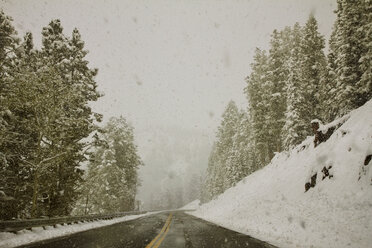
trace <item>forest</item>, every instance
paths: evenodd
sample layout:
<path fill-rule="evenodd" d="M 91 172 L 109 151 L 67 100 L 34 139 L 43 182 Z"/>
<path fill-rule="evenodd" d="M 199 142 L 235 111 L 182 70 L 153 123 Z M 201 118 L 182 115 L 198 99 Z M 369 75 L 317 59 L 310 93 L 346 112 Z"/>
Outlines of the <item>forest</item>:
<path fill-rule="evenodd" d="M 22 39 L 17 36 L 17 32 L 12 24 L 12 18 L 0 10 L 0 219 L 31 218 L 46 216 L 64 216 L 72 214 L 88 214 L 135 210 L 135 196 L 139 183 L 137 170 L 143 164 L 134 143 L 133 128 L 123 117 L 112 117 L 103 127 L 99 125 L 103 115 L 93 112 L 89 104 L 103 95 L 97 89 L 96 76 L 99 70 L 89 67 L 86 58 L 88 52 L 84 48 L 84 43 L 78 29 L 75 28 L 70 36 L 65 35 L 60 20 L 52 20 L 42 31 L 42 46 L 40 50 L 34 47 L 32 33 L 28 32 Z"/>
<path fill-rule="evenodd" d="M 268 164 L 276 153 L 290 149 L 302 142 L 306 137 L 312 135 L 311 122 L 327 123 L 362 105 L 372 98 L 372 5 L 370 1 L 359 1 L 337 0 L 336 17 L 331 36 L 328 42 L 328 51 L 325 53 L 325 38 L 318 30 L 318 23 L 312 13 L 303 27 L 297 22 L 291 27 L 287 27 L 282 30 L 273 30 L 271 37 L 269 51 L 256 49 L 250 75 L 246 77 L 246 86 L 244 90 L 248 103 L 248 109 L 239 110 L 235 103 L 231 101 L 226 108 L 216 135 L 216 140 L 209 157 L 207 175 L 202 190 L 202 202 L 207 202 L 216 197 L 248 175 Z"/>
<path fill-rule="evenodd" d="M 136 195 L 140 184 L 138 169 L 144 165 L 135 142 L 134 129 L 128 120 L 121 116 L 113 117 L 103 124 L 103 115 L 94 111 L 90 104 L 103 97 L 96 80 L 98 69 L 90 67 L 84 42 L 79 31 L 76 27 L 70 36 L 65 34 L 61 21 L 56 18 L 41 30 L 42 42 L 40 49 L 35 47 L 32 33 L 28 32 L 20 39 L 10 16 L 0 10 L 0 216 L 1 220 L 117 212 L 137 209 Z M 179 207 L 197 197 L 204 203 L 212 200 L 245 177 L 269 164 L 276 153 L 289 150 L 313 134 L 311 122 L 327 123 L 362 105 L 372 98 L 372 3 L 368 0 L 355 1 L 337 0 L 336 18 L 331 35 L 326 45 L 325 37 L 319 32 L 318 23 L 314 15 L 310 14 L 304 26 L 298 23 L 272 32 L 268 51 L 257 48 L 247 77 L 244 92 L 248 105 L 247 109 L 241 109 L 231 100 L 226 107 L 216 134 L 216 139 L 210 152 L 206 176 L 194 174 L 179 187 L 173 187 L 171 182 L 182 182 L 171 173 L 161 196 L 149 199 L 151 209 L 166 209 Z M 188 157 L 195 156 L 190 150 Z"/>

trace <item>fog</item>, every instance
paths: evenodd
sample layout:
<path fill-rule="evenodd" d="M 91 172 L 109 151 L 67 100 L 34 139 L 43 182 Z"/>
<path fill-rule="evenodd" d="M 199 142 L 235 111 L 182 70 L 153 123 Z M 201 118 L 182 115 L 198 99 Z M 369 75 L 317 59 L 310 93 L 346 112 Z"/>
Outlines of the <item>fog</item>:
<path fill-rule="evenodd" d="M 104 97 L 92 104 L 95 111 L 103 114 L 106 122 L 110 116 L 123 116 L 135 127 L 135 136 L 139 151 L 145 165 L 140 170 L 141 185 L 137 198 L 144 202 L 146 208 L 151 208 L 151 199 L 161 199 L 161 192 L 188 187 L 188 183 L 193 177 L 202 178 L 207 166 L 208 157 L 223 110 L 229 101 L 233 100 L 242 108 L 246 107 L 246 101 L 243 91 L 245 84 L 244 79 L 249 73 L 255 47 L 268 48 L 271 33 L 275 29 L 291 26 L 298 21 L 303 24 L 310 13 L 314 13 L 319 23 L 319 31 L 329 38 L 335 16 L 328 14 L 336 8 L 336 0 L 293 0 L 199 1 L 180 0 L 132 1 L 99 1 L 93 0 L 79 1 L 75 0 L 63 1 L 54 0 L 44 1 L 14 0 L 8 1 L 0 0 L 0 6 L 6 13 L 14 18 L 15 26 L 22 36 L 26 31 L 32 31 L 37 47 L 41 42 L 41 29 L 53 19 L 61 19 L 65 34 L 70 35 L 74 27 L 78 28 L 89 52 L 88 57 L 91 66 L 99 69 L 97 80 L 100 91 L 104 93 Z"/>

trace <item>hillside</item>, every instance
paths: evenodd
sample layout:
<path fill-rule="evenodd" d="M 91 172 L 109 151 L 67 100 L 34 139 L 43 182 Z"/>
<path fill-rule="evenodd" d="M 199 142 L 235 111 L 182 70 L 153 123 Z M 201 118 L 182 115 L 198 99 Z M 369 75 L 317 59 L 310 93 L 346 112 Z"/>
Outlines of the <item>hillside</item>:
<path fill-rule="evenodd" d="M 309 137 L 301 144 L 289 151 L 279 153 L 272 159 L 271 163 L 262 169 L 246 177 L 235 186 L 227 190 L 216 199 L 203 205 L 192 214 L 196 216 L 229 228 L 252 236 L 280 247 L 370 247 L 372 243 L 372 166 L 371 158 L 372 150 L 372 99 L 363 106 L 353 111 L 347 115 L 325 126 L 320 125 L 320 130 L 326 130 L 331 127 L 337 128 L 327 141 L 314 147 L 314 137 Z"/>

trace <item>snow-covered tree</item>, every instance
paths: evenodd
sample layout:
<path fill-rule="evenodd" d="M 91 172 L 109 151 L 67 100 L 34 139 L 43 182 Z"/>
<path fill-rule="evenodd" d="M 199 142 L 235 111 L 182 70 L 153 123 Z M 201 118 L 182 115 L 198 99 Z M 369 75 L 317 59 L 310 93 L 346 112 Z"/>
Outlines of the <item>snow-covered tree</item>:
<path fill-rule="evenodd" d="M 16 185 L 20 182 L 18 177 L 17 162 L 15 158 L 15 154 L 21 145 L 19 141 L 14 139 L 14 134 L 9 130 L 12 127 L 11 122 L 14 116 L 9 108 L 5 89 L 9 88 L 11 83 L 9 79 L 9 73 L 12 69 L 12 63 L 19 41 L 16 30 L 12 24 L 12 18 L 8 16 L 0 9 L 0 190 L 4 196 L 2 200 L 0 200 L 0 219 L 4 218 L 9 219 L 17 215 L 18 210 L 17 203 L 14 198 Z M 18 174 L 22 174 L 21 170 Z"/>
<path fill-rule="evenodd" d="M 267 77 L 268 98 L 267 102 L 269 106 L 266 118 L 267 118 L 266 132 L 269 137 L 268 144 L 268 151 L 269 161 L 274 156 L 274 152 L 279 152 L 282 150 L 281 143 L 281 132 L 284 125 L 286 105 L 286 98 L 285 83 L 288 77 L 288 67 L 286 66 L 290 53 L 288 43 L 290 39 L 290 34 L 291 32 L 289 28 L 286 28 L 281 32 L 274 30 L 270 43 Z"/>
<path fill-rule="evenodd" d="M 16 36 L 17 32 L 12 24 L 13 19 L 9 16 L 7 16 L 0 8 L 0 73 L 4 73 L 4 68 L 10 66 L 10 59 L 14 54 L 16 49 L 19 42 L 19 38 Z M 4 78 L 4 74 L 0 74 L 0 78 Z"/>
<path fill-rule="evenodd" d="M 12 209 L 5 218 L 12 217 L 50 215 L 66 215 L 70 213 L 72 206 L 78 195 L 76 188 L 81 180 L 82 172 L 79 167 L 86 158 L 86 150 L 91 143 L 86 138 L 97 128 L 95 122 L 100 120 L 100 116 L 92 112 L 88 103 L 96 100 L 100 95 L 96 90 L 94 79 L 96 71 L 88 68 L 84 57 L 87 53 L 79 53 L 79 49 L 83 48 L 80 41 L 76 50 L 73 41 L 69 45 L 69 39 L 62 33 L 63 29 L 59 21 L 52 21 L 43 31 L 43 46 L 41 52 L 33 48 L 32 33 L 26 33 L 24 40 L 19 46 L 15 43 L 0 43 L 5 46 L 7 66 L 1 67 L 1 104 L 1 125 L 0 144 L 2 161 L 0 173 L 8 175 L 4 179 L 4 185 L 15 185 L 11 194 L 13 202 L 5 207 Z M 16 41 L 14 29 L 8 27 L 10 18 L 4 18 L 1 11 L 1 20 L 5 30 L 11 30 L 8 35 L 0 34 L 7 41 L 12 40 Z M 68 58 L 73 58 L 74 65 Z"/>
<path fill-rule="evenodd" d="M 303 84 L 304 97 L 308 107 L 305 113 L 303 113 L 302 117 L 308 126 L 312 119 L 319 118 L 319 111 L 320 88 L 320 84 L 326 65 L 326 58 L 323 50 L 325 46 L 324 37 L 318 32 L 318 25 L 315 18 L 311 13 L 303 29 L 303 35 L 300 44 L 301 59 L 299 61 L 301 65 L 301 84 Z M 306 130 L 310 130 L 310 128 L 306 128 Z M 305 109 L 301 110 L 305 112 Z"/>
<path fill-rule="evenodd" d="M 337 63 L 336 65 L 337 52 L 338 50 L 336 41 L 337 35 L 337 21 L 333 27 L 333 30 L 329 40 L 329 51 L 327 55 L 327 63 L 326 68 L 320 82 L 319 107 L 320 111 L 319 115 L 321 119 L 325 122 L 329 122 L 335 119 L 338 113 L 339 108 L 334 101 L 337 91 L 337 84 L 336 75 Z"/>
<path fill-rule="evenodd" d="M 87 177 L 82 189 L 82 196 L 79 201 L 77 207 L 80 212 L 89 213 L 106 213 L 135 210 L 135 197 L 139 183 L 138 174 L 139 167 L 142 163 L 137 151 L 137 147 L 134 143 L 133 129 L 122 116 L 119 118 L 112 118 L 103 129 L 103 133 L 101 138 L 106 144 L 96 147 L 91 157 Z"/>
<path fill-rule="evenodd" d="M 89 69 L 88 62 L 84 59 L 87 53 L 84 49 L 84 43 L 81 39 L 79 32 L 74 29 L 71 40 L 63 34 L 63 28 L 59 20 L 53 20 L 42 30 L 42 48 L 41 55 L 45 65 L 49 67 L 54 66 L 63 83 L 63 88 L 67 88 L 70 93 L 64 95 L 65 101 L 60 107 L 64 110 L 61 116 L 63 119 L 63 129 L 57 135 L 55 143 L 63 147 L 69 147 L 69 156 L 64 160 L 59 163 L 49 187 L 50 203 L 49 209 L 50 214 L 67 213 L 71 210 L 71 206 L 77 197 L 76 184 L 80 180 L 81 174 L 79 167 L 81 162 L 87 159 L 84 151 L 91 145 L 89 141 L 82 141 L 97 129 L 95 122 L 100 120 L 101 116 L 92 112 L 91 107 L 87 104 L 91 101 L 96 101 L 100 95 L 96 89 L 96 83 L 94 78 L 97 73 L 97 69 Z"/>
<path fill-rule="evenodd" d="M 270 86 L 268 76 L 268 57 L 265 51 L 261 51 L 260 49 L 257 49 L 254 57 L 254 61 L 251 65 L 252 71 L 250 75 L 246 79 L 247 84 L 245 91 L 248 101 L 248 112 L 252 130 L 252 141 L 254 149 L 254 153 L 257 159 L 258 167 L 261 167 L 267 164 L 271 158 L 271 154 L 269 152 L 269 144 L 271 135 L 269 132 L 268 121 L 267 121 L 269 109 Z"/>
<path fill-rule="evenodd" d="M 299 24 L 297 22 L 292 29 L 292 38 L 290 44 L 292 48 L 290 57 L 288 61 L 289 75 L 286 85 L 287 99 L 286 101 L 287 105 L 285 116 L 285 124 L 282 131 L 283 147 L 287 149 L 301 142 L 306 136 L 308 123 L 306 114 L 309 114 L 309 102 L 306 101 L 306 93 L 309 87 L 306 82 L 302 80 L 301 60 L 303 59 L 303 55 L 301 52 L 301 44 L 302 30 Z"/>
<path fill-rule="evenodd" d="M 288 78 L 286 84 L 286 89 L 287 97 L 286 102 L 287 106 L 286 113 L 285 124 L 282 131 L 283 146 L 287 149 L 296 145 L 306 138 L 307 135 L 311 135 L 310 123 L 312 119 L 320 118 L 320 101 L 323 88 L 320 83 L 327 83 L 322 80 L 325 72 L 326 60 L 323 50 L 324 48 L 324 38 L 319 34 L 316 20 L 312 14 L 302 30 L 298 23 L 295 24 L 291 33 L 291 39 L 289 43 L 291 50 L 289 59 L 287 60 L 288 72 Z"/>
<path fill-rule="evenodd" d="M 358 102 L 358 105 L 362 105 L 366 101 L 372 98 L 372 44 L 371 40 L 372 34 L 372 2 L 369 0 L 362 0 L 360 4 L 360 9 L 362 17 L 361 16 L 362 22 L 360 27 L 357 31 L 357 36 L 361 38 L 361 42 L 362 52 L 361 56 L 359 60 L 360 66 L 362 73 L 361 77 L 356 86 L 357 90 L 358 97 L 360 98 L 360 102 Z"/>
<path fill-rule="evenodd" d="M 243 111 L 239 111 L 236 105 L 233 101 L 230 101 L 225 110 L 222 116 L 222 120 L 217 132 L 217 139 L 213 147 L 209 157 L 207 172 L 201 194 L 201 201 L 205 202 L 210 200 L 222 193 L 227 189 L 234 185 L 245 176 L 251 173 L 258 168 L 255 158 L 253 143 L 251 140 L 251 134 L 249 118 L 248 114 Z"/>
<path fill-rule="evenodd" d="M 234 185 L 238 182 L 244 177 L 253 172 L 257 169 L 257 165 L 254 156 L 254 152 L 253 143 L 251 137 L 251 127 L 249 119 L 247 112 L 240 110 L 239 115 L 236 132 L 233 138 L 233 143 L 230 149 L 229 156 L 226 163 L 227 171 L 226 175 L 228 183 L 225 188 L 228 188 Z"/>
<path fill-rule="evenodd" d="M 216 179 L 217 173 L 216 175 L 217 167 L 217 161 L 216 146 L 214 142 L 211 151 L 209 155 L 206 175 L 204 180 L 203 183 L 201 194 L 201 202 L 207 202 L 211 200 L 214 196 L 218 194 L 219 190 L 215 188 L 219 185 L 216 185 L 217 177 Z"/>
<path fill-rule="evenodd" d="M 0 145 L 2 148 L 0 151 L 0 155 L 4 157 L 4 162 L 7 161 L 6 154 L 8 142 L 11 142 L 13 139 L 12 134 L 7 130 L 10 126 L 9 122 L 12 117 L 12 114 L 8 107 L 7 94 L 6 96 L 5 90 L 10 87 L 9 73 L 14 69 L 13 62 L 14 57 L 19 43 L 19 39 L 16 31 L 12 24 L 13 19 L 5 14 L 1 9 L 0 11 Z"/>
<path fill-rule="evenodd" d="M 227 162 L 232 152 L 233 140 L 235 135 L 237 131 L 239 116 L 239 112 L 237 107 L 234 101 L 230 101 L 227 106 L 222 116 L 222 120 L 217 132 L 216 139 L 217 137 L 216 146 L 216 152 L 218 160 L 217 164 L 219 165 L 216 172 L 217 175 L 218 185 L 221 185 L 220 192 L 221 193 L 226 189 L 230 187 L 232 183 L 230 178 L 228 176 L 228 171 L 232 168 L 229 168 Z"/>
<path fill-rule="evenodd" d="M 371 9 L 371 1 L 337 0 L 338 6 L 336 11 L 337 17 L 336 21 L 337 29 L 335 41 L 337 49 L 337 56 L 335 62 L 337 66 L 336 71 L 337 88 L 334 100 L 339 109 L 338 116 L 342 115 L 357 107 L 362 105 L 371 97 L 369 72 L 370 68 L 368 59 L 370 55 L 370 51 L 369 47 L 371 37 L 366 35 L 370 34 L 371 25 L 369 20 L 370 13 L 366 11 Z M 362 78 L 363 73 L 367 74 Z"/>

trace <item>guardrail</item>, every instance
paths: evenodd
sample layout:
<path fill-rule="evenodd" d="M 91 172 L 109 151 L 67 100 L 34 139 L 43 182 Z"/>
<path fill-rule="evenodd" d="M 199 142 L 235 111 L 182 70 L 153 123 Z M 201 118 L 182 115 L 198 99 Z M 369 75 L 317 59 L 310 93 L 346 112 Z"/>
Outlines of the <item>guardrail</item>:
<path fill-rule="evenodd" d="M 84 222 L 89 222 L 99 220 L 106 220 L 129 215 L 135 215 L 147 213 L 147 211 L 132 211 L 128 212 L 123 212 L 111 214 L 101 214 L 82 216 L 57 217 L 48 218 L 30 219 L 22 220 L 18 220 L 0 221 L 0 232 L 16 232 L 25 229 L 31 229 L 34 227 L 42 227 L 45 229 L 46 226 L 51 226 L 55 227 L 59 224 L 62 225 L 66 224 L 70 225 L 75 223 Z"/>

